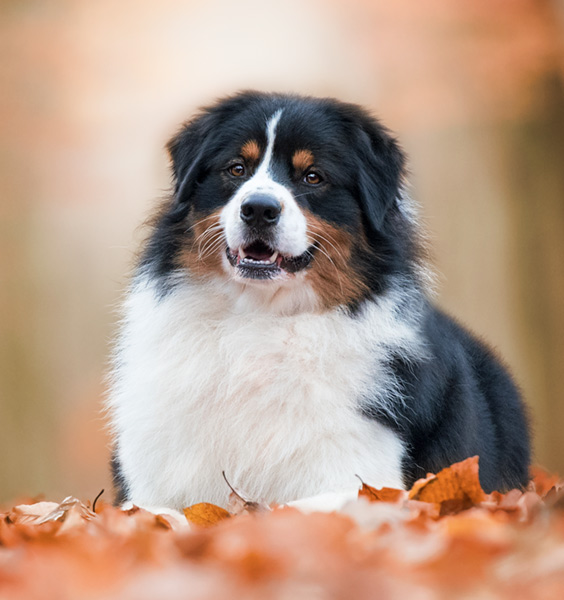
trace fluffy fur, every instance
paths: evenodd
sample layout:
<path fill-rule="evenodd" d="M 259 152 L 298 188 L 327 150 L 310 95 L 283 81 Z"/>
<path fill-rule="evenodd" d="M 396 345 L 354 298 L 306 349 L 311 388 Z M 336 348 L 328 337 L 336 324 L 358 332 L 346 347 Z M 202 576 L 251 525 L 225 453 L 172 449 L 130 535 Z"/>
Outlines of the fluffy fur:
<path fill-rule="evenodd" d="M 175 190 L 157 213 L 128 295 L 115 356 L 109 407 L 116 443 L 113 466 L 119 501 L 180 508 L 203 500 L 225 506 L 229 492 L 221 473 L 252 498 L 277 503 L 354 488 L 357 475 L 373 486 L 404 487 L 423 475 L 478 453 L 481 481 L 486 491 L 523 486 L 528 480 L 529 440 L 524 408 L 509 375 L 485 345 L 432 305 L 425 290 L 424 266 L 412 204 L 403 191 L 405 158 L 392 136 L 361 108 L 331 100 L 246 92 L 222 101 L 196 115 L 169 143 Z"/>

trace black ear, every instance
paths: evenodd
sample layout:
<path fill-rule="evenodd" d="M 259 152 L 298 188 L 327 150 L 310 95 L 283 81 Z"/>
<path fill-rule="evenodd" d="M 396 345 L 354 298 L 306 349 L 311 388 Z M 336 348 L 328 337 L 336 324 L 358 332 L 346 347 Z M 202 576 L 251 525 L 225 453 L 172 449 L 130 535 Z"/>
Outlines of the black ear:
<path fill-rule="evenodd" d="M 186 207 L 198 182 L 204 174 L 203 166 L 209 162 L 205 159 L 214 153 L 214 146 L 221 147 L 221 131 L 228 131 L 228 120 L 261 96 L 259 92 L 245 91 L 229 97 L 224 98 L 209 106 L 202 109 L 199 115 L 184 124 L 178 132 L 168 143 L 166 147 L 171 159 L 174 184 L 174 193 L 175 201 L 180 210 Z"/>
<path fill-rule="evenodd" d="M 360 157 L 358 183 L 359 189 L 359 198 L 362 208 L 371 227 L 378 231 L 382 229 L 386 214 L 395 201 L 398 194 L 404 173 L 405 157 L 396 140 L 374 119 L 366 117 L 363 121 L 359 136 Z"/>
<path fill-rule="evenodd" d="M 185 206 L 189 201 L 199 178 L 202 174 L 201 169 L 204 163 L 203 159 L 210 150 L 211 132 L 213 128 L 213 115 L 207 112 L 184 124 L 180 130 L 166 145 L 171 160 L 174 188 L 174 197 L 177 204 Z"/>

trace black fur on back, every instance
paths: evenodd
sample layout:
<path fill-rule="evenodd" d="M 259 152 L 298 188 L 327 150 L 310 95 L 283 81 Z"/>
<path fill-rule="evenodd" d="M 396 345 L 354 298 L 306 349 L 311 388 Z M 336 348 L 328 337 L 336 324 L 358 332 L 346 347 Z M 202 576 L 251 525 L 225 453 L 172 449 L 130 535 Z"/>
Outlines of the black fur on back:
<path fill-rule="evenodd" d="M 408 452 L 403 464 L 405 484 L 408 488 L 418 479 L 468 457 L 479 455 L 480 480 L 485 492 L 525 487 L 529 479 L 530 447 L 527 417 L 518 390 L 507 371 L 491 350 L 452 319 L 439 310 L 427 304 L 422 321 L 428 357 L 419 362 L 391 353 L 390 365 L 400 385 L 405 402 L 398 406 L 393 416 L 378 410 L 375 405 L 366 405 L 363 410 L 368 417 L 382 420 L 408 443 Z"/>

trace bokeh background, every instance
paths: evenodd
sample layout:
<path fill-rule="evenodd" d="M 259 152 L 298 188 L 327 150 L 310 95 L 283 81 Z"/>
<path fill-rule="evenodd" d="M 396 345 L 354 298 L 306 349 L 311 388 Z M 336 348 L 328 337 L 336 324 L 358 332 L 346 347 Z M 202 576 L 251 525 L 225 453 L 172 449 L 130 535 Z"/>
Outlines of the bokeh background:
<path fill-rule="evenodd" d="M 413 196 L 420 203 L 438 277 L 438 302 L 496 347 L 512 369 L 528 400 L 534 422 L 536 461 L 564 475 L 564 9 L 563 0 L 238 0 L 1 0 L 0 13 L 0 501 L 43 493 L 53 500 L 71 494 L 90 499 L 110 483 L 107 468 L 109 445 L 101 410 L 108 353 L 117 318 L 117 308 L 142 232 L 139 227 L 153 203 L 169 189 L 168 161 L 163 146 L 176 127 L 200 105 L 244 87 L 332 96 L 366 105 L 397 133 L 409 155 Z"/>

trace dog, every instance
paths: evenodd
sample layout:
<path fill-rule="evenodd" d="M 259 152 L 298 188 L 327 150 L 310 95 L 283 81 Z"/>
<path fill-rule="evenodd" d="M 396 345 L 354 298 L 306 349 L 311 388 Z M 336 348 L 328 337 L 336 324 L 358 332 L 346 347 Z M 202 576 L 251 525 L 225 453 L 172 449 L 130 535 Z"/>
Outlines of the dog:
<path fill-rule="evenodd" d="M 116 443 L 112 463 L 118 501 L 177 509 L 204 501 L 226 506 L 230 491 L 223 477 L 252 499 L 274 504 L 358 487 L 357 476 L 374 487 L 409 488 L 415 480 L 473 455 L 479 455 L 480 481 L 486 492 L 526 486 L 529 476 L 530 444 L 526 410 L 508 371 L 484 344 L 433 304 L 415 208 L 406 191 L 405 157 L 394 137 L 363 108 L 335 100 L 247 91 L 228 97 L 205 109 L 180 129 L 167 146 L 172 165 L 173 191 L 156 212 L 125 301 L 124 314 L 114 356 L 108 405 Z"/>

